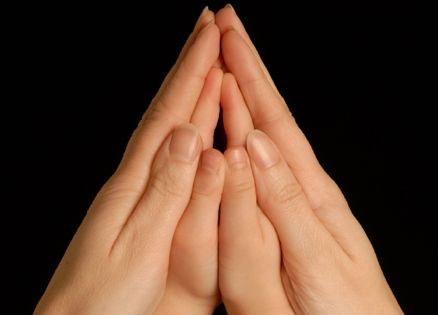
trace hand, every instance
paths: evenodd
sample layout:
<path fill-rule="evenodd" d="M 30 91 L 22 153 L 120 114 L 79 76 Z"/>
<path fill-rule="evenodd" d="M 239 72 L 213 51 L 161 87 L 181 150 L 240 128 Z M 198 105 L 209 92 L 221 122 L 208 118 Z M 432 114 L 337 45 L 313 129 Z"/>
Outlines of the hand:
<path fill-rule="evenodd" d="M 259 130 L 248 134 L 246 146 L 249 154 L 255 182 L 258 204 L 275 228 L 280 241 L 282 254 L 282 281 L 294 314 L 401 314 L 400 309 L 383 275 L 372 247 L 362 228 L 352 214 L 340 190 L 320 166 L 303 134 L 296 124 L 262 63 L 242 25 L 232 9 L 228 7 L 221 10 L 216 16 L 216 23 L 221 31 L 222 54 L 226 67 L 234 75 L 247 107 L 240 106 L 229 119 L 229 124 L 247 126 L 236 131 L 246 135 L 252 124 Z M 230 291 L 228 297 L 223 290 L 223 300 L 235 301 L 236 292 Z M 220 262 L 220 284 L 227 272 Z M 262 255 L 256 257 L 263 259 L 258 264 L 268 263 L 271 259 Z M 238 279 L 243 283 L 251 283 L 252 279 Z M 222 245 L 220 245 L 220 261 L 222 258 Z M 229 183 L 226 178 L 224 191 Z M 224 124 L 226 124 L 224 106 Z"/>
<path fill-rule="evenodd" d="M 223 110 L 223 117 L 228 147 L 224 155 L 227 163 L 224 188 L 222 196 L 219 233 L 219 285 L 228 314 L 293 314 L 282 285 L 280 272 L 281 260 L 280 244 L 273 226 L 257 204 L 256 189 L 249 159 L 245 149 L 246 136 L 253 128 L 252 121 L 233 75 L 228 73 L 223 76 L 221 103 Z"/>
<path fill-rule="evenodd" d="M 204 148 L 209 148 L 202 153 L 200 165 L 195 179 L 190 203 L 179 222 L 173 238 L 167 284 L 165 293 L 155 314 L 211 314 L 220 301 L 218 285 L 218 213 L 224 179 L 225 167 L 222 153 L 211 148 L 213 144 L 213 135 L 219 116 L 219 107 L 222 78 L 222 71 L 216 61 L 211 73 L 205 81 L 202 96 L 192 117 L 192 122 L 200 128 L 204 128 Z M 215 19 L 213 12 L 205 8 L 200 17 L 195 28 L 195 32 Z"/>
<path fill-rule="evenodd" d="M 202 14 L 179 59 L 167 77 L 131 139 L 119 168 L 100 191 L 70 245 L 36 310 L 35 314 L 153 314 L 156 309 L 177 309 L 185 313 L 211 312 L 218 300 L 216 251 L 217 247 L 217 215 L 224 170 L 222 155 L 211 148 L 213 132 L 217 121 L 219 110 L 218 102 L 223 71 L 213 67 L 219 56 L 219 31 L 213 21 L 213 13 L 207 10 Z M 207 250 L 194 253 L 192 262 L 182 259 L 181 248 L 193 242 L 201 249 Z M 199 232 L 197 240 L 187 226 L 199 227 L 204 219 L 207 223 Z M 180 304 L 179 294 L 191 301 L 190 305 Z M 198 162 L 203 148 L 202 160 L 198 169 Z M 169 263 L 171 248 L 173 252 Z"/>

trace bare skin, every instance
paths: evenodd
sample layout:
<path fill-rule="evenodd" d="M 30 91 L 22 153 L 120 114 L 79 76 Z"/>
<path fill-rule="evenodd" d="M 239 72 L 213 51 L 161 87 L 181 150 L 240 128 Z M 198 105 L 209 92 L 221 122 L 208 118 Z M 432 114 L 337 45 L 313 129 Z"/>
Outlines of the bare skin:
<path fill-rule="evenodd" d="M 221 32 L 221 50 L 224 62 L 229 72 L 224 77 L 222 96 L 224 119 L 229 144 L 245 146 L 248 153 L 254 178 L 240 184 L 253 199 L 255 185 L 258 205 L 274 227 L 281 245 L 282 265 L 278 264 L 278 273 L 281 267 L 282 282 L 293 314 L 398 314 L 402 312 L 384 277 L 370 242 L 362 228 L 351 212 L 340 190 L 319 164 L 310 145 L 296 123 L 263 64 L 243 26 L 232 8 L 227 6 L 216 14 L 216 22 Z M 230 309 L 239 309 L 235 314 L 255 314 L 243 297 L 235 298 L 235 291 L 240 292 L 237 281 L 222 281 L 230 269 L 237 273 L 245 271 L 239 264 L 240 257 L 235 256 L 236 271 L 229 266 L 219 271 L 222 297 L 226 305 L 230 300 Z M 267 263 L 269 257 L 261 249 L 253 260 L 260 264 Z M 242 281 L 240 285 L 250 297 L 253 293 L 249 288 L 256 287 Z M 272 299 L 260 300 L 262 296 L 257 296 L 256 303 L 268 306 Z M 220 267 L 223 252 L 228 253 L 229 248 L 223 251 L 220 243 Z M 255 273 L 246 280 L 259 276 Z M 229 182 L 227 172 L 225 186 Z M 251 253 L 257 253 L 255 248 Z M 275 301 L 273 307 L 279 304 Z"/>
<path fill-rule="evenodd" d="M 132 137 L 119 168 L 100 191 L 89 210 L 36 309 L 34 314 L 158 314 L 162 313 L 199 314 L 212 313 L 219 300 L 217 281 L 217 219 L 224 174 L 223 156 L 219 151 L 212 149 L 213 134 L 219 114 L 219 101 L 223 70 L 214 67 L 219 55 L 219 31 L 214 22 L 214 14 L 208 10 L 204 10 L 180 55 Z M 192 252 L 187 260 L 188 251 Z"/>
<path fill-rule="evenodd" d="M 340 190 L 320 166 L 306 138 L 298 127 L 268 73 L 234 10 L 229 5 L 215 14 L 207 9 L 202 12 L 175 65 L 169 73 L 133 135 L 118 169 L 100 191 L 77 232 L 36 309 L 35 314 L 210 314 L 222 300 L 230 314 L 398 314 L 402 313 L 384 277 L 366 234 L 352 214 Z M 214 130 L 217 124 L 221 105 L 228 147 L 224 154 L 212 148 Z"/>

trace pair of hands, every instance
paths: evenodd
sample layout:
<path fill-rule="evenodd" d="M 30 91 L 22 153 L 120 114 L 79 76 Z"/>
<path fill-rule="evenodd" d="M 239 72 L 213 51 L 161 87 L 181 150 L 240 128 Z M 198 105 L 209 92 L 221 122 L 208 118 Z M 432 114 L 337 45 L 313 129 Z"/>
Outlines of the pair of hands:
<path fill-rule="evenodd" d="M 397 314 L 401 311 L 382 273 L 372 247 L 363 230 L 352 214 L 340 190 L 320 166 L 308 142 L 296 124 L 233 9 L 229 5 L 215 14 L 205 8 L 179 57 L 131 138 L 120 166 L 100 191 L 79 228 L 35 312 L 42 314 L 210 314 L 222 299 L 230 314 Z M 222 106 L 228 148 L 224 154 L 212 148 L 214 132 Z"/>

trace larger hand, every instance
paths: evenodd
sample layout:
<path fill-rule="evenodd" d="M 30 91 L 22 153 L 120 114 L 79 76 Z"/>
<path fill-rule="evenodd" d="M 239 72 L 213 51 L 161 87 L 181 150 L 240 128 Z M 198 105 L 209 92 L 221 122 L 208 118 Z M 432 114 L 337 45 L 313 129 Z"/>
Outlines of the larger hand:
<path fill-rule="evenodd" d="M 279 236 L 283 257 L 283 282 L 293 310 L 298 314 L 397 314 L 401 311 L 382 273 L 371 245 L 362 228 L 352 214 L 340 190 L 320 166 L 308 142 L 296 124 L 251 43 L 241 23 L 231 8 L 225 8 L 216 15 L 216 22 L 222 33 L 222 53 L 226 66 L 236 79 L 248 108 L 249 113 L 231 118 L 234 122 L 244 120 L 250 115 L 255 128 L 263 130 L 250 133 L 247 140 L 247 147 L 254 172 L 258 204 L 273 224 Z M 250 124 L 241 122 L 243 126 Z"/>
<path fill-rule="evenodd" d="M 216 182 L 208 180 L 209 186 L 204 183 L 208 178 L 216 177 L 207 173 L 210 168 L 220 176 L 222 168 L 221 154 L 210 149 L 204 152 L 202 165 L 197 172 L 201 149 L 210 147 L 219 109 L 218 102 L 222 73 L 220 69 L 212 68 L 219 55 L 219 31 L 213 21 L 213 13 L 205 10 L 175 65 L 171 71 L 132 137 L 119 168 L 99 193 L 69 247 L 35 312 L 41 314 L 153 314 L 165 293 L 170 290 L 170 295 L 184 293 L 186 297 L 207 297 L 207 303 L 199 303 L 203 312 L 211 311 L 218 299 L 216 258 L 205 263 L 195 256 L 193 268 L 187 261 L 172 265 L 168 276 L 169 259 L 172 242 L 176 253 L 186 237 L 187 223 L 194 224 L 201 218 L 210 217 L 208 225 L 215 236 L 217 227 L 217 212 L 221 187 L 221 175 Z M 181 277 L 187 270 L 196 271 L 194 278 L 201 275 L 200 287 L 194 286 L 191 279 Z M 217 250 L 215 237 L 208 249 L 214 258 Z M 197 313 L 201 310 L 179 307 L 182 312 Z M 173 239 L 176 228 L 186 208 L 177 236 Z M 211 234 L 200 231 L 200 242 Z M 201 261 L 204 268 L 200 273 L 197 264 Z M 193 183 L 195 187 L 203 186 L 192 194 Z M 207 196 L 203 189 L 209 189 Z M 177 299 L 170 301 L 177 303 Z"/>

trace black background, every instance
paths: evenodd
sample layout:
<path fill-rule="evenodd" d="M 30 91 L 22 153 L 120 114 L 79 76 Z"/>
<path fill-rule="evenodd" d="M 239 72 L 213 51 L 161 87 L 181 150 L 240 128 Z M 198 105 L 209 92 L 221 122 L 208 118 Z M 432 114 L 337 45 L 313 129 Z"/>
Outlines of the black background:
<path fill-rule="evenodd" d="M 9 73 L 6 88 L 13 96 L 2 109 L 13 109 L 2 115 L 5 149 L 2 155 L 6 187 L 6 200 L 10 200 L 4 225 L 5 262 L 12 264 L 4 272 L 11 277 L 11 314 L 26 314 L 33 310 L 95 194 L 117 166 L 129 137 L 177 56 L 204 4 L 216 11 L 226 3 L 221 1 L 179 1 L 148 4 L 141 7 L 126 5 L 72 5 L 18 8 L 6 30 Z M 423 70 L 427 65 L 414 10 L 408 5 L 387 2 L 306 4 L 280 1 L 250 2 L 234 1 L 235 7 L 297 121 L 306 134 L 322 164 L 343 190 L 353 210 L 372 241 L 387 279 L 406 314 L 420 314 L 432 304 L 431 293 L 425 286 L 432 280 L 436 247 L 432 216 L 435 211 L 433 179 L 429 148 L 433 146 L 431 116 L 426 109 L 432 102 L 423 99 Z"/>

